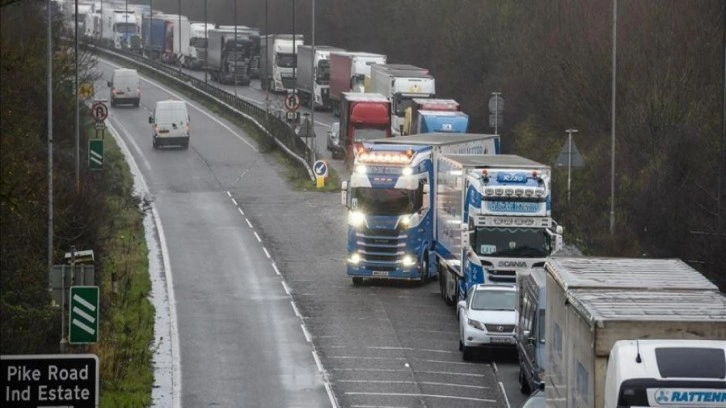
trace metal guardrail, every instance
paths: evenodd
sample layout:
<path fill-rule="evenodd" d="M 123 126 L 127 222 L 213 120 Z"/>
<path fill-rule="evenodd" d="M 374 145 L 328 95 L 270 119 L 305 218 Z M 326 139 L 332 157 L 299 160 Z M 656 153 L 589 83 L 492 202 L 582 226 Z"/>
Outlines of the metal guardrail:
<path fill-rule="evenodd" d="M 180 71 L 178 67 L 156 62 L 138 54 L 109 49 L 95 44 L 83 43 L 87 48 L 91 50 L 125 60 L 133 64 L 161 73 L 181 85 L 208 98 L 212 99 L 232 113 L 240 116 L 251 123 L 271 138 L 289 156 L 305 168 L 311 181 L 315 181 L 312 165 L 316 158 L 314 153 L 304 141 L 296 135 L 295 131 L 288 123 L 271 113 L 222 89 L 216 87 L 204 81 L 191 76 Z"/>

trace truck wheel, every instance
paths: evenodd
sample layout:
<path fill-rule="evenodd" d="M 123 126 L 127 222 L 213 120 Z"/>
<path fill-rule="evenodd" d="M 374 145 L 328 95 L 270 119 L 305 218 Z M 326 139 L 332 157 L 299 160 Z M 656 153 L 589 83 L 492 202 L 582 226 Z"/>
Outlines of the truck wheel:
<path fill-rule="evenodd" d="M 154 139 L 153 137 L 152 141 L 153 147 L 154 149 L 158 149 L 159 146 L 155 137 Z"/>
<path fill-rule="evenodd" d="M 427 251 L 424 255 L 421 265 L 421 277 L 420 282 L 422 286 L 428 283 L 429 282 L 428 265 L 428 255 Z"/>
<path fill-rule="evenodd" d="M 355 286 L 359 286 L 362 285 L 363 281 L 363 278 L 359 277 L 354 277 L 353 276 L 352 281 Z"/>

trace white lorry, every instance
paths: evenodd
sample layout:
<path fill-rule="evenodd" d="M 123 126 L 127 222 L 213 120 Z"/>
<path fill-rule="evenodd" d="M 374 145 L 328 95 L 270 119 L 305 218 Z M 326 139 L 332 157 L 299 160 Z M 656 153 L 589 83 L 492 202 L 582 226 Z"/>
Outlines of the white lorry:
<path fill-rule="evenodd" d="M 392 102 L 391 125 L 393 135 L 400 136 L 403 132 L 406 110 L 414 105 L 413 98 L 433 98 L 436 94 L 434 77 L 428 74 L 427 70 L 414 66 L 390 64 L 376 64 L 371 67 L 370 91 L 367 87 L 365 91 L 379 93 L 389 98 Z"/>
<path fill-rule="evenodd" d="M 199 70 L 205 67 L 207 60 L 208 36 L 208 31 L 214 29 L 214 24 L 212 24 L 201 22 L 190 23 L 190 42 L 188 52 L 185 56 L 184 61 L 186 66 L 192 69 Z"/>
<path fill-rule="evenodd" d="M 298 48 L 298 60 L 296 76 L 296 85 L 302 104 L 311 108 L 313 100 L 315 108 L 330 109 L 332 106 L 330 100 L 330 52 L 345 51 L 339 48 L 324 45 L 316 46 L 314 53 L 311 45 L 300 45 Z"/>
<path fill-rule="evenodd" d="M 640 406 L 723 406 L 726 399 L 706 403 L 702 398 L 724 398 L 726 393 L 726 375 L 722 369 L 717 379 L 708 365 L 695 365 L 703 354 L 721 356 L 710 361 L 720 367 L 724 365 L 724 341 L 720 345 L 702 341 L 726 339 L 726 299 L 710 281 L 681 261 L 672 259 L 580 258 L 552 257 L 546 261 L 546 337 L 545 389 L 548 407 L 608 408 Z M 673 393 L 700 393 L 698 399 L 674 403 Z"/>
<path fill-rule="evenodd" d="M 102 9 L 103 26 L 101 32 L 104 43 L 117 49 L 138 49 L 141 45 L 141 22 L 133 11 L 126 11 L 122 9 L 113 9 L 107 6 Z"/>
<path fill-rule="evenodd" d="M 303 44 L 304 39 L 304 35 L 276 34 L 265 35 L 260 37 L 260 80 L 262 89 L 268 89 L 274 92 L 282 92 L 295 88 L 295 71 L 297 67 L 297 48 Z"/>

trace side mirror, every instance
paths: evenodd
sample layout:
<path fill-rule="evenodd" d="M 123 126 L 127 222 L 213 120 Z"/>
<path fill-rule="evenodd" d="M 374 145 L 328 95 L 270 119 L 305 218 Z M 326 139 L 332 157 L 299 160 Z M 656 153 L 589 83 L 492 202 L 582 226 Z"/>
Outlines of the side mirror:
<path fill-rule="evenodd" d="M 153 124 L 153 116 L 149 116 L 148 120 L 149 124 Z"/>
<path fill-rule="evenodd" d="M 522 332 L 522 336 L 525 338 L 529 338 L 529 337 L 531 333 L 531 331 L 529 330 L 525 330 Z"/>

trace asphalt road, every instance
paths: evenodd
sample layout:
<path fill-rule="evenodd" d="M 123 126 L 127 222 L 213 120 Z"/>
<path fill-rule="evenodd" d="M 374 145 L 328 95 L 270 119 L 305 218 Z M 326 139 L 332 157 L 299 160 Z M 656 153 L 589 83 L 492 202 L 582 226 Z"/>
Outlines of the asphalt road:
<path fill-rule="evenodd" d="M 255 152 L 239 129 L 192 109 L 192 137 L 189 151 L 173 149 L 153 151 L 145 107 L 168 94 L 143 81 L 142 108 L 111 108 L 112 121 L 130 143 L 151 189 L 166 232 L 178 311 L 184 406 L 331 406 L 324 386 L 329 384 L 338 407 L 518 407 L 525 398 L 518 392 L 516 352 L 482 354 L 476 362 L 464 362 L 458 349 L 457 324 L 454 311 L 439 298 L 437 282 L 426 285 L 379 282 L 355 287 L 345 273 L 346 215 L 338 193 L 298 192 L 288 187 L 271 157 Z M 325 158 L 325 124 L 334 121 L 331 113 L 317 112 L 318 153 Z M 263 103 L 265 96 L 254 80 L 251 87 L 238 87 L 239 95 Z M 331 160 L 333 167 L 343 172 L 342 163 Z M 281 105 L 283 96 L 272 95 Z M 317 362 L 324 372 L 317 373 Z"/>

